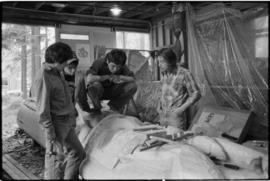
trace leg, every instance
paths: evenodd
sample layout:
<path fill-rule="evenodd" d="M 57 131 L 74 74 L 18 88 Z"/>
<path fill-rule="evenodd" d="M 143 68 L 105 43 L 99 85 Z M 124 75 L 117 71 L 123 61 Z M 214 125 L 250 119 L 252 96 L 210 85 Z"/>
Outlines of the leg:
<path fill-rule="evenodd" d="M 99 82 L 96 82 L 89 84 L 87 88 L 87 93 L 92 102 L 94 106 L 94 109 L 98 111 L 100 111 L 102 107 L 100 101 L 102 98 L 104 91 L 104 89 L 101 83 Z"/>
<path fill-rule="evenodd" d="M 65 146 L 67 150 L 67 159 L 65 171 L 64 175 L 64 179 L 78 179 L 79 173 L 79 166 L 86 156 L 86 154 L 81 143 L 80 142 L 75 132 L 74 128 L 72 128 L 69 133 L 65 141 Z"/>
<path fill-rule="evenodd" d="M 106 98 L 110 100 L 110 102 L 108 103 L 110 107 L 114 107 L 113 108 L 122 112 L 123 107 L 126 105 L 136 92 L 137 91 L 137 87 L 136 83 L 132 82 L 127 82 L 129 83 L 118 84 L 114 86 L 110 89 L 106 90 L 106 91 L 104 94 L 104 99 L 106 99 Z"/>
<path fill-rule="evenodd" d="M 56 145 L 49 142 L 50 141 L 46 139 L 46 144 L 45 163 L 44 180 L 53 179 L 63 179 L 63 175 L 64 167 L 63 169 L 64 156 L 63 152 L 61 150 L 57 149 Z M 51 151 L 54 153 L 50 154 L 50 152 Z"/>

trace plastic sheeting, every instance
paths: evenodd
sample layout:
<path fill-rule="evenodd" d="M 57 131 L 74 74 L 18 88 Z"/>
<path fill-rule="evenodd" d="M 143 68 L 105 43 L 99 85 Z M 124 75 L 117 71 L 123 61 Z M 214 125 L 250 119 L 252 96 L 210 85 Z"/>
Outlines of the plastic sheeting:
<path fill-rule="evenodd" d="M 237 10 L 225 7 L 223 4 L 218 3 L 207 7 L 198 11 L 193 10 L 191 5 L 186 5 L 186 19 L 187 25 L 188 47 L 189 67 L 195 78 L 198 83 L 204 97 L 199 104 L 213 104 L 230 107 L 238 109 L 244 109 L 251 110 L 256 114 L 255 125 L 259 126 L 268 127 L 268 77 L 267 77 L 268 69 L 268 47 L 260 47 L 261 43 L 258 40 L 257 36 L 258 32 L 265 32 L 264 37 L 268 38 L 268 12 L 268 7 L 263 7 L 257 10 L 249 11 L 244 14 Z M 259 58 L 258 53 L 266 51 L 267 57 Z M 258 66 L 259 61 L 263 63 L 262 67 L 266 73 Z"/>

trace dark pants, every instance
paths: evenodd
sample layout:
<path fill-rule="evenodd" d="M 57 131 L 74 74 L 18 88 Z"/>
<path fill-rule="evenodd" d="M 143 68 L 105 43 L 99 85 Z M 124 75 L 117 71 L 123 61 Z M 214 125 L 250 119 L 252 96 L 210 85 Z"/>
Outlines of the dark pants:
<path fill-rule="evenodd" d="M 50 144 L 48 140 L 46 140 L 46 145 L 45 166 L 44 179 L 78 179 L 79 172 L 79 168 L 80 164 L 86 156 L 86 154 L 76 134 L 75 135 L 75 130 L 74 126 L 64 124 L 61 119 L 59 124 L 54 124 L 56 136 L 56 140 L 66 149 L 66 153 L 62 150 L 57 149 L 57 145 L 53 144 L 53 149 L 54 153 L 55 154 L 51 155 L 48 154 L 49 150 L 46 150 L 49 148 L 49 144 Z M 57 121 L 59 120 L 55 120 L 55 122 Z"/>
<path fill-rule="evenodd" d="M 137 86 L 135 82 L 128 82 L 114 85 L 109 87 L 105 87 L 99 82 L 96 82 L 89 84 L 87 88 L 87 93 L 93 104 L 94 108 L 94 109 L 98 110 L 102 109 L 100 101 L 103 100 L 110 100 L 108 104 L 112 110 L 113 108 L 121 113 L 122 113 L 124 107 L 129 101 L 137 91 Z"/>

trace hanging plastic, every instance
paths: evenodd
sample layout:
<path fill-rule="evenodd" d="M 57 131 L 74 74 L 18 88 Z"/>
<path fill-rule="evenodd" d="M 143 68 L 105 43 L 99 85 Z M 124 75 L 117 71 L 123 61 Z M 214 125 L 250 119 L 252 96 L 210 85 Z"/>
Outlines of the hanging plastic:
<path fill-rule="evenodd" d="M 253 132 L 255 132 L 255 126 L 258 132 L 260 126 L 268 127 L 268 78 L 267 74 L 263 74 L 260 68 L 256 63 L 263 62 L 264 68 L 268 67 L 268 47 L 262 47 L 262 43 L 258 43 L 257 32 L 264 32 L 264 37 L 268 40 L 268 10 L 267 6 L 254 10 L 243 13 L 237 10 L 225 7 L 223 4 L 219 3 L 207 7 L 195 12 L 189 4 L 186 7 L 187 37 L 188 35 L 188 47 L 189 67 L 195 78 L 198 83 L 204 97 L 200 102 L 201 106 L 204 104 L 214 104 L 239 109 L 252 110 L 256 116 Z M 263 59 L 258 56 L 258 51 L 265 52 L 266 57 Z M 267 21 L 261 21 L 256 23 L 262 17 L 267 17 Z"/>

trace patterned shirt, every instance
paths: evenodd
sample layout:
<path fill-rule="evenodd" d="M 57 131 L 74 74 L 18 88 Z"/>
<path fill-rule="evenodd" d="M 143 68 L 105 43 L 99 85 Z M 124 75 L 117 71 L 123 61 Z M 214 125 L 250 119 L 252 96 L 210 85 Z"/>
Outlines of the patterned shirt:
<path fill-rule="evenodd" d="M 53 118 L 57 116 L 66 116 L 71 118 L 75 116 L 76 113 L 74 105 L 72 101 L 68 85 L 63 76 L 59 71 L 54 68 L 47 70 L 46 68 L 42 67 L 33 83 L 31 90 L 31 94 L 34 99 L 36 99 L 37 107 L 37 111 L 39 115 L 39 123 L 43 125 L 44 128 L 47 128 L 54 124 L 53 122 L 54 120 Z M 65 124 L 75 125 L 75 119 L 65 119 Z"/>
<path fill-rule="evenodd" d="M 166 114 L 166 113 L 183 105 L 187 100 L 187 99 L 191 99 L 189 101 L 193 102 L 197 101 L 200 97 L 200 92 L 198 87 L 191 73 L 186 69 L 182 67 L 179 67 L 176 74 L 171 74 L 162 76 L 161 83 L 162 81 L 162 85 L 161 106 L 161 111 Z"/>

